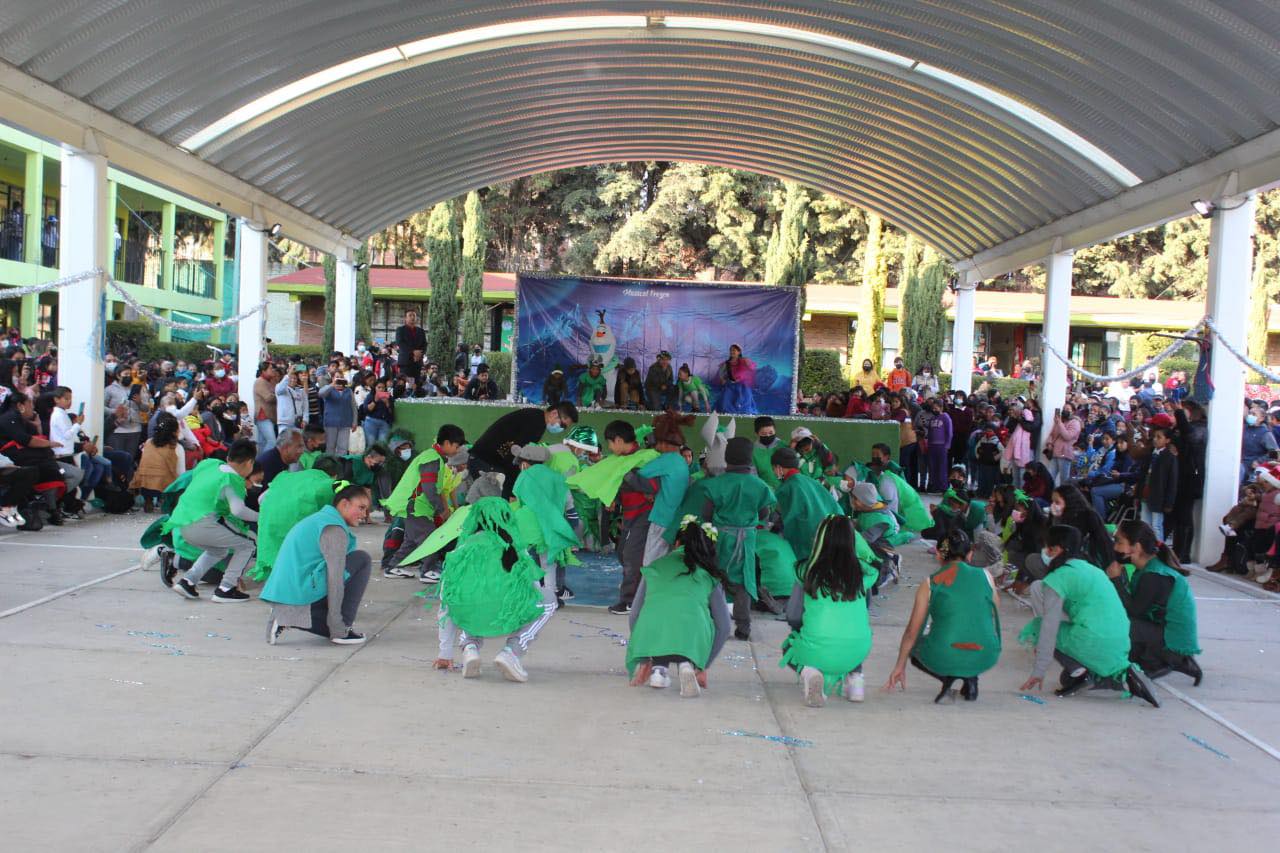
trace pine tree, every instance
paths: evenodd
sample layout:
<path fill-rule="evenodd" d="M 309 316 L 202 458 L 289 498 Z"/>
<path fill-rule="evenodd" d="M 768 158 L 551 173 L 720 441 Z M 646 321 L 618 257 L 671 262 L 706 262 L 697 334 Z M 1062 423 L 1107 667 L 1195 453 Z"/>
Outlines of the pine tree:
<path fill-rule="evenodd" d="M 428 359 L 442 365 L 451 364 L 457 338 L 458 305 L 457 298 L 460 252 L 458 218 L 453 200 L 436 204 L 431 210 L 426 235 L 426 246 L 429 257 L 428 275 L 431 285 L 426 327 Z"/>
<path fill-rule="evenodd" d="M 332 307 L 336 302 L 336 258 L 328 253 L 323 259 L 322 267 L 325 281 L 325 303 L 327 307 L 323 329 L 323 337 L 322 344 L 326 356 L 333 351 L 335 336 L 335 320 Z"/>
<path fill-rule="evenodd" d="M 790 181 L 784 183 L 785 198 L 780 219 L 770 239 L 764 279 L 766 283 L 787 286 L 804 286 L 813 275 L 814 255 L 808 234 L 809 216 L 809 192 L 798 184 Z"/>
<path fill-rule="evenodd" d="M 881 247 L 883 221 L 879 215 L 870 214 L 868 218 L 868 231 L 864 248 L 861 304 L 856 335 L 854 364 L 860 367 L 862 361 L 870 360 L 877 371 L 882 365 L 883 348 L 884 303 L 888 277 L 887 258 Z"/>
<path fill-rule="evenodd" d="M 946 262 L 931 247 L 926 246 L 920 268 L 913 271 L 905 286 L 903 297 L 905 310 L 900 318 L 903 360 L 908 370 L 917 371 L 926 364 L 937 370 L 946 333 L 946 316 L 943 301 L 947 278 Z"/>
<path fill-rule="evenodd" d="M 467 194 L 464 209 L 464 222 L 462 232 L 462 340 L 469 345 L 485 345 L 485 319 L 486 315 L 483 297 L 483 279 L 488 236 L 484 212 L 478 193 L 474 191 Z"/>
<path fill-rule="evenodd" d="M 373 301 L 369 278 L 369 269 L 367 265 L 369 256 L 367 243 L 361 245 L 354 255 L 355 265 L 367 264 L 356 272 L 356 338 L 371 344 L 372 333 L 371 320 Z"/>

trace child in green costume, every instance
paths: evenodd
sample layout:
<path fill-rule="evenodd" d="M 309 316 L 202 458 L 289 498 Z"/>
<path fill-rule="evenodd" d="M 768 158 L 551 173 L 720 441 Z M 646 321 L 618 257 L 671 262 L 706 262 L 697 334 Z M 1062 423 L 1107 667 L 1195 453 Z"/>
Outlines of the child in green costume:
<path fill-rule="evenodd" d="M 382 503 L 393 516 L 405 519 L 403 540 L 389 562 L 384 561 L 383 574 L 385 578 L 412 578 L 418 574 L 403 564 L 406 557 L 421 545 L 434 530 L 446 521 L 451 513 L 446 498 L 452 482 L 447 461 L 465 445 L 465 434 L 461 428 L 452 424 L 444 424 L 438 429 L 435 445 L 417 455 L 408 465 L 392 493 Z M 421 579 L 427 583 L 439 582 L 440 573 L 432 559 L 422 564 Z"/>
<path fill-rule="evenodd" d="M 254 580 L 264 581 L 268 579 L 285 538 L 297 523 L 334 502 L 334 477 L 339 471 L 339 462 L 331 457 L 318 460 L 314 469 L 282 472 L 274 478 L 269 489 L 264 492 L 259 502 L 258 539 L 254 568 L 249 573 Z"/>
<path fill-rule="evenodd" d="M 901 531 L 894 516 L 888 512 L 875 487 L 870 482 L 860 482 L 850 491 L 850 499 L 854 512 L 853 519 L 855 528 L 887 569 L 885 581 L 897 580 L 900 557 L 895 547 L 911 539 L 911 534 Z"/>
<path fill-rule="evenodd" d="M 905 669 L 908 661 L 919 670 L 939 680 L 942 686 L 934 701 L 938 703 L 950 696 L 953 681 L 962 680 L 961 697 L 970 702 L 978 697 L 978 676 L 995 666 L 1001 651 L 998 599 L 993 579 L 987 571 L 967 562 L 973 549 L 967 533 L 955 528 L 937 544 L 936 555 L 941 568 L 923 581 L 917 590 L 911 615 L 904 631 L 896 664 L 885 685 L 885 690 L 906 689 Z M 928 631 L 922 635 L 927 622 Z"/>
<path fill-rule="evenodd" d="M 681 427 L 693 425 L 695 419 L 690 415 L 666 413 L 653 417 L 653 432 L 655 447 L 661 455 L 638 470 L 639 477 L 654 484 L 655 490 L 641 565 L 646 565 L 665 555 L 670 548 L 663 536 L 667 529 L 675 525 L 690 480 L 687 463 L 679 450 L 685 444 Z"/>
<path fill-rule="evenodd" d="M 780 666 L 789 666 L 799 673 L 806 704 L 812 707 L 824 706 L 826 696 L 838 692 L 851 702 L 862 702 L 866 693 L 862 665 L 870 651 L 872 635 L 867 606 L 867 593 L 874 584 L 877 576 L 875 569 L 865 565 L 855 556 L 855 533 L 852 522 L 841 514 L 825 518 L 819 527 L 813 552 L 801 581 L 796 583 L 787 604 L 786 617 L 793 631 L 783 643 Z"/>
<path fill-rule="evenodd" d="M 571 505 L 565 477 L 546 464 L 551 458 L 547 447 L 536 444 L 513 446 L 510 453 L 521 468 L 513 489 L 513 495 L 519 502 L 517 509 L 526 508 L 534 517 L 538 529 L 535 551 L 542 569 L 553 577 L 558 598 L 564 583 L 566 563 L 572 559 L 571 549 L 580 544 L 576 533 L 566 518 L 566 508 Z"/>
<path fill-rule="evenodd" d="M 692 412 L 711 413 L 711 401 L 709 391 L 704 381 L 699 377 L 693 375 L 689 366 L 686 362 L 680 366 L 677 377 L 677 385 L 679 404 L 682 411 L 687 404 Z"/>
<path fill-rule="evenodd" d="M 583 408 L 595 407 L 607 400 L 608 396 L 608 379 L 603 374 L 603 362 L 599 357 L 593 356 L 588 365 L 586 373 L 579 376 L 577 381 L 578 405 Z"/>
<path fill-rule="evenodd" d="M 603 549 L 607 538 L 603 535 L 603 506 L 600 500 L 585 495 L 580 489 L 571 487 L 571 494 L 576 512 L 579 538 L 588 550 L 599 552 Z M 576 462 L 575 474 L 599 462 L 601 458 L 599 438 L 595 430 L 588 426 L 576 426 L 567 436 L 564 443 L 574 455 Z M 567 601 L 573 598 L 573 591 L 566 586 L 562 598 Z M 574 474 L 565 474 L 568 478 Z"/>
<path fill-rule="evenodd" d="M 800 458 L 796 451 L 786 446 L 773 451 L 771 461 L 774 475 L 780 484 L 775 491 L 781 522 L 781 534 L 791 545 L 799 562 L 806 564 L 811 553 L 817 530 L 823 520 L 830 515 L 843 514 L 838 504 L 827 489 L 814 478 L 799 475 Z"/>
<path fill-rule="evenodd" d="M 1104 571 L 1081 558 L 1081 533 L 1074 528 L 1062 524 L 1049 527 L 1041 554 L 1049 569 L 1044 579 L 1031 584 L 1029 596 L 1035 617 L 1020 634 L 1020 642 L 1035 646 L 1036 656 L 1030 676 L 1021 686 L 1021 690 L 1041 689 L 1050 661 L 1055 660 L 1062 665 L 1060 685 L 1054 694 L 1064 698 L 1089 687 L 1128 691 L 1156 707 L 1159 703 L 1140 669 L 1130 664 L 1129 620 L 1119 596 Z"/>
<path fill-rule="evenodd" d="M 660 689 L 671 686 L 669 668 L 676 665 L 682 698 L 696 698 L 705 684 L 705 672 L 727 640 L 730 628 L 730 617 L 724 592 L 728 579 L 719 568 L 716 547 L 717 530 L 709 524 L 701 524 L 692 516 L 685 516 L 679 527 L 675 550 L 643 568 L 642 577 L 630 615 L 631 634 L 627 648 L 626 663 L 634 686 L 643 684 Z"/>
<path fill-rule="evenodd" d="M 1118 525 L 1115 538 L 1116 559 L 1107 569 L 1130 619 L 1130 660 L 1139 665 L 1150 678 L 1158 678 L 1174 670 L 1191 677 L 1198 686 L 1204 674 L 1193 656 L 1199 653 L 1196 605 L 1183 569 L 1167 545 L 1158 540 L 1154 531 L 1148 524 L 1137 520 L 1127 520 Z M 1131 579 L 1125 571 L 1126 564 L 1136 567 Z"/>
<path fill-rule="evenodd" d="M 447 556 L 440 586 L 441 605 L 438 618 L 439 646 L 436 668 L 448 669 L 457 643 L 463 644 L 463 678 L 479 677 L 481 669 L 480 652 L 485 637 L 507 636 L 506 645 L 492 661 L 506 680 L 523 683 L 529 679 L 521 659 L 556 609 L 554 586 L 529 554 L 528 544 L 519 537 L 518 525 L 510 505 L 499 497 L 484 497 L 472 504 L 460 531 L 458 547 Z"/>
<path fill-rule="evenodd" d="M 254 557 L 256 542 L 246 523 L 258 520 L 258 514 L 245 505 L 246 481 L 256 466 L 256 446 L 250 439 L 239 439 L 228 450 L 226 463 L 207 459 L 195 468 L 190 482 L 163 528 L 164 533 L 172 532 L 184 542 L 202 552 L 189 571 L 174 581 L 171 589 L 187 599 L 199 599 L 196 586 L 207 571 L 225 558 L 230 558 L 221 582 L 211 598 L 215 603 L 237 603 L 249 600 L 250 596 L 237 588 L 239 579 Z"/>

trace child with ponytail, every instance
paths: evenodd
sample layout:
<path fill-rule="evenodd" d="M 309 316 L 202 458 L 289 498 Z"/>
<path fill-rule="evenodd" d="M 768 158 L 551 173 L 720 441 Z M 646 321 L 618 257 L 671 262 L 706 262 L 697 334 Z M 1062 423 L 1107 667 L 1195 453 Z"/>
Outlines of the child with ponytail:
<path fill-rule="evenodd" d="M 634 686 L 643 684 L 660 689 L 670 686 L 669 667 L 677 666 L 681 697 L 697 698 L 705 684 L 705 671 L 718 654 L 728 637 L 731 623 L 725 592 L 729 582 L 718 563 L 716 529 L 690 515 L 682 519 L 674 550 L 641 569 L 641 579 L 630 613 L 631 636 L 628 643 L 626 663 Z"/>
<path fill-rule="evenodd" d="M 818 527 L 811 556 L 787 603 L 786 617 L 793 630 L 783 644 L 780 666 L 790 666 L 799 673 L 806 705 L 821 708 L 827 695 L 839 692 L 849 701 L 862 702 L 865 694 L 862 664 L 870 652 L 872 636 L 867 607 L 867 592 L 876 582 L 878 574 L 874 568 L 861 562 L 855 552 L 856 535 L 852 522 L 844 515 L 826 517 Z"/>

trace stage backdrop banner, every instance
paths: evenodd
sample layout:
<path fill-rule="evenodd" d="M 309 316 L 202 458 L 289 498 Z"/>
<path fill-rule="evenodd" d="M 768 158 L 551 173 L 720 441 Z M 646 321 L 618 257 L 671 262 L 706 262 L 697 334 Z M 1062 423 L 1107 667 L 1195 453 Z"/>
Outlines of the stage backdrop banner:
<path fill-rule="evenodd" d="M 577 380 L 592 353 L 601 355 L 606 365 L 633 357 L 643 378 L 661 350 L 671 352 L 673 373 L 684 363 L 708 384 L 714 405 L 722 389 L 717 369 L 728 357 L 729 345 L 738 344 L 757 367 L 753 395 L 760 414 L 790 414 L 795 398 L 799 290 L 795 288 L 572 277 L 544 277 L 520 274 L 517 279 L 515 390 L 527 401 L 542 402 L 544 380 L 556 366 L 565 371 L 572 400 L 577 401 Z M 612 402 L 616 371 L 607 370 Z"/>

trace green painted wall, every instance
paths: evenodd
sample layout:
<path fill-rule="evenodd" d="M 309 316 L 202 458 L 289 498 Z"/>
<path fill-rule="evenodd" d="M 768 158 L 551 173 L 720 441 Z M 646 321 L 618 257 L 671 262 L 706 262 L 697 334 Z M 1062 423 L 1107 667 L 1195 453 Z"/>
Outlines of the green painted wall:
<path fill-rule="evenodd" d="M 395 409 L 395 426 L 412 431 L 417 447 L 422 448 L 434 441 L 436 431 L 443 423 L 453 423 L 463 428 L 469 441 L 473 441 L 497 418 L 518 407 L 512 406 L 478 405 L 432 402 L 411 403 L 399 402 Z M 837 455 L 842 467 L 852 461 L 869 462 L 871 446 L 881 441 L 896 449 L 898 440 L 898 428 L 896 423 L 810 418 L 774 417 L 778 431 L 785 439 L 795 427 L 803 425 L 811 429 Z M 615 419 L 624 419 L 637 426 L 652 422 L 652 414 L 587 411 L 582 413 L 582 423 L 596 429 L 602 441 L 605 424 Z M 699 417 L 696 425 L 685 429 L 686 439 L 697 454 L 704 446 L 698 431 L 706 417 Z M 754 439 L 751 417 L 737 417 L 737 435 Z M 550 444 L 555 438 L 547 433 L 542 440 Z"/>

